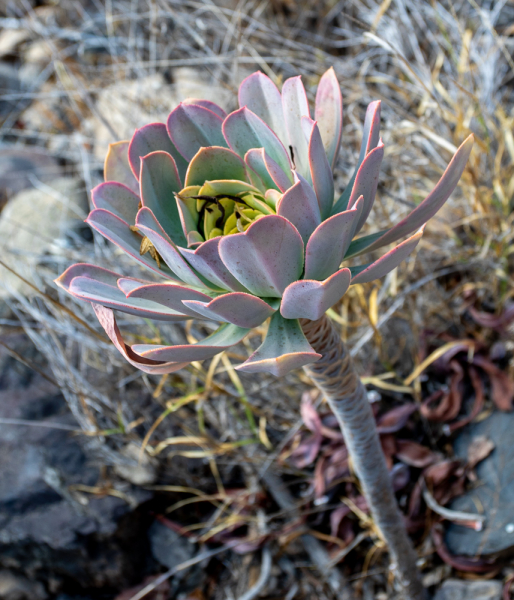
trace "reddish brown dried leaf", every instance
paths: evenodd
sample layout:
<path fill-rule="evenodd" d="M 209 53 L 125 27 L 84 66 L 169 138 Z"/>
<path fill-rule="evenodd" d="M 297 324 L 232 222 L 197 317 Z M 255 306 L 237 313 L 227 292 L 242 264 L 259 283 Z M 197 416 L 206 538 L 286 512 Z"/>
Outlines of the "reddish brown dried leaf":
<path fill-rule="evenodd" d="M 379 433 L 383 434 L 396 432 L 403 428 L 406 425 L 409 418 L 418 408 L 416 404 L 412 403 L 407 403 L 396 407 L 380 416 L 377 421 L 377 429 Z"/>
<path fill-rule="evenodd" d="M 475 399 L 470 414 L 466 417 L 450 425 L 450 431 L 452 432 L 468 424 L 482 411 L 484 404 L 484 391 L 481 379 L 477 371 L 471 365 L 468 371 L 475 393 Z"/>
<path fill-rule="evenodd" d="M 462 396 L 461 383 L 464 377 L 464 370 L 457 360 L 452 360 L 449 365 L 453 372 L 450 384 L 450 389 L 448 393 L 437 393 L 424 400 L 420 408 L 421 413 L 428 419 L 433 421 L 444 422 L 450 421 L 456 418 L 460 411 L 462 403 Z M 433 403 L 440 399 L 439 403 L 435 405 Z"/>
<path fill-rule="evenodd" d="M 489 313 L 477 311 L 475 308 L 471 307 L 468 308 L 470 314 L 475 322 L 483 327 L 495 329 L 501 332 L 512 322 L 514 321 L 514 303 L 510 303 L 500 315 L 496 315 Z"/>
<path fill-rule="evenodd" d="M 440 459 L 440 455 L 434 452 L 429 448 L 411 440 L 396 440 L 396 457 L 407 465 L 419 468 L 424 468 L 433 464 Z"/>
<path fill-rule="evenodd" d="M 483 369 L 488 375 L 491 381 L 492 391 L 492 399 L 499 410 L 506 411 L 511 411 L 513 408 L 514 394 L 514 381 L 505 372 L 501 370 L 489 360 L 476 354 L 473 358 L 473 363 Z"/>
<path fill-rule="evenodd" d="M 495 447 L 495 443 L 483 436 L 477 436 L 470 445 L 468 449 L 468 467 L 473 468 L 480 462 L 486 458 L 492 452 Z"/>
<path fill-rule="evenodd" d="M 498 566 L 483 559 L 477 558 L 472 558 L 460 556 L 454 556 L 450 554 L 444 542 L 444 537 L 442 527 L 439 525 L 434 525 L 431 531 L 431 535 L 436 550 L 441 559 L 446 563 L 459 570 L 464 572 L 481 573 L 487 573 L 498 569 Z"/>

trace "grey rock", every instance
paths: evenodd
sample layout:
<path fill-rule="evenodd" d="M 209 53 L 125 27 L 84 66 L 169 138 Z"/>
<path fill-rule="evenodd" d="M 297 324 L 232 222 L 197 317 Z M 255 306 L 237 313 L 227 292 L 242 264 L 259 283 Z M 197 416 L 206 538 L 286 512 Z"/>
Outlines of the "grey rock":
<path fill-rule="evenodd" d="M 175 567 L 181 563 L 192 558 L 196 549 L 188 540 L 171 529 L 158 521 L 155 521 L 151 526 L 148 532 L 152 553 L 155 559 L 160 563 L 170 569 Z"/>
<path fill-rule="evenodd" d="M 448 579 L 443 584 L 436 594 L 433 600 L 501 600 L 502 588 L 502 582 L 493 580 L 487 581 L 468 581 L 453 579 Z"/>
<path fill-rule="evenodd" d="M 47 595 L 41 583 L 37 582 L 32 582 L 25 578 L 3 569 L 0 573 L 0 600 L 46 600 Z"/>
<path fill-rule="evenodd" d="M 514 554 L 514 445 L 512 441 L 512 433 L 514 429 L 514 413 L 495 412 L 482 422 L 470 424 L 457 438 L 454 445 L 456 455 L 464 460 L 468 455 L 468 449 L 480 435 L 495 443 L 495 448 L 490 455 L 478 464 L 476 468 L 478 479 L 473 489 L 453 501 L 449 507 L 454 510 L 476 513 L 478 506 L 483 507 L 486 520 L 483 530 L 478 532 L 469 528 L 453 524 L 448 525 L 446 536 L 446 542 L 451 553 L 464 556 L 506 557 Z"/>
<path fill-rule="evenodd" d="M 20 148 L 9 146 L 2 146 L 0 149 L 0 191 L 8 198 L 24 189 L 34 187 L 34 181 L 50 182 L 61 176 L 62 172 L 58 162 L 51 156 L 46 151 L 30 147 Z"/>
<path fill-rule="evenodd" d="M 84 439 L 72 433 L 78 428 L 59 390 L 34 372 L 14 360 L 0 346 L 0 568 L 14 569 L 32 579 L 47 580 L 50 573 L 57 580 L 72 580 L 84 588 L 132 584 L 134 576 L 142 578 L 149 552 L 144 515 L 138 513 L 137 506 L 151 497 L 151 492 L 125 487 L 121 489 L 132 503 L 111 495 L 78 494 L 72 490 L 74 485 L 96 486 L 100 476 L 100 468 L 89 460 L 83 445 Z M 2 338 L 7 344 L 36 364 L 42 360 L 30 350 L 31 343 L 20 334 Z"/>
<path fill-rule="evenodd" d="M 38 189 L 23 190 L 11 199 L 0 214 L 0 239 L 4 240 L 0 254 L 2 260 L 28 280 L 35 283 L 34 270 L 42 255 L 51 251 L 59 254 L 62 248 L 79 228 L 83 226 L 83 220 L 87 213 L 87 199 L 84 186 L 80 179 L 70 178 L 61 178 L 53 180 L 51 185 L 41 184 Z M 27 295 L 32 293 L 32 289 L 14 275 L 2 269 L 0 297 L 9 296 L 13 291 Z"/>
<path fill-rule="evenodd" d="M 103 161 L 107 152 L 109 143 L 119 140 L 132 138 L 135 129 L 152 122 L 166 122 L 169 113 L 182 101 L 188 97 L 200 98 L 210 100 L 226 108 L 232 93 L 204 78 L 202 71 L 195 69 L 185 67 L 175 69 L 173 73 L 174 84 L 169 85 L 161 74 L 154 74 L 131 81 L 120 81 L 99 91 L 97 103 L 97 115 L 85 122 L 83 132 L 94 140 L 94 152 L 99 161 Z M 113 131 L 106 126 L 105 121 L 109 124 Z"/>

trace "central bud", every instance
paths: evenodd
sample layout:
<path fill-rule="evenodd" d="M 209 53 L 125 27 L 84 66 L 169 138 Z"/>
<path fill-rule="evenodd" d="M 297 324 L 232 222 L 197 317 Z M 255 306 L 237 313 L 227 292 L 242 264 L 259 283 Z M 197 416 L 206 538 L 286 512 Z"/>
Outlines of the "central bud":
<path fill-rule="evenodd" d="M 244 232 L 253 222 L 266 215 L 275 214 L 274 202 L 255 187 L 247 183 L 236 180 L 216 180 L 206 182 L 202 185 L 187 186 L 176 195 L 178 201 L 191 219 L 187 219 L 186 227 L 189 246 L 193 246 L 204 241 L 223 236 Z M 194 224 L 194 230 L 189 226 Z"/>

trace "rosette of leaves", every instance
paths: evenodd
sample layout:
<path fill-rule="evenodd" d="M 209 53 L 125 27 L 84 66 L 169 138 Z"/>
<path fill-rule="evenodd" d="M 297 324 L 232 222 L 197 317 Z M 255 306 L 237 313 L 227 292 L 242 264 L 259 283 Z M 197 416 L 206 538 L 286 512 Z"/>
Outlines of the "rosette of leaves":
<path fill-rule="evenodd" d="M 460 146 L 435 188 L 419 205 L 391 228 L 359 237 L 373 206 L 384 149 L 379 133 L 380 102 L 371 103 L 366 112 L 362 144 L 353 176 L 341 197 L 334 202 L 333 170 L 341 143 L 343 112 L 341 93 L 333 68 L 320 78 L 313 116 L 300 76 L 285 80 L 281 93 L 270 79 L 259 71 L 244 79 L 239 90 L 239 109 L 228 115 L 213 102 L 190 98 L 173 109 L 166 123 L 151 123 L 137 130 L 130 141 L 111 144 L 105 163 L 105 181 L 92 191 L 93 209 L 86 222 L 154 274 L 147 280 L 131 278 L 94 265 L 74 264 L 55 283 L 77 298 L 91 302 L 106 333 L 128 361 L 143 371 L 156 374 L 173 372 L 193 361 L 207 359 L 241 341 L 250 330 L 270 318 L 266 340 L 238 369 L 248 372 L 269 371 L 277 376 L 320 359 L 303 334 L 299 319 L 317 320 L 345 294 L 351 284 L 373 281 L 391 271 L 415 249 L 425 224 L 446 201 L 458 183 L 472 147 L 471 136 Z M 126 345 L 117 326 L 112 309 L 166 322 L 200 318 L 221 323 L 215 332 L 196 344 L 171 346 L 146 344 Z M 396 243 L 378 259 L 349 269 L 345 260 Z"/>

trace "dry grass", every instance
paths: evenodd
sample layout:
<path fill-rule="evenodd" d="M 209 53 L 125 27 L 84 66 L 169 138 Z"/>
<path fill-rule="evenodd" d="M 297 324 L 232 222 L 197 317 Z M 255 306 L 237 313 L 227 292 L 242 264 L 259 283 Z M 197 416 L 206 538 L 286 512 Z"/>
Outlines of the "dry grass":
<path fill-rule="evenodd" d="M 477 4 L 474 0 L 456 2 L 348 1 L 295 2 L 291 0 L 247 1 L 176 0 L 81 2 L 68 1 L 32 10 L 28 4 L 0 22 L 2 29 L 22 28 L 31 32 L 22 49 L 42 43 L 48 58 L 29 89 L 15 97 L 15 106 L 0 128 L 3 139 L 21 145 L 45 147 L 62 160 L 68 172 L 82 177 L 88 190 L 100 180 L 102 167 L 90 124 L 92 118 L 103 123 L 111 138 L 120 135 L 109 114 L 100 112 L 97 99 L 101 90 L 122 80 L 139 80 L 157 72 L 172 83 L 177 67 L 196 68 L 199 77 L 233 95 L 229 109 L 234 107 L 238 82 L 251 70 L 261 69 L 278 82 L 300 72 L 312 98 L 321 73 L 333 64 L 341 83 L 345 105 L 343 150 L 336 175 L 339 188 L 349 179 L 358 150 L 365 107 L 373 98 L 383 100 L 383 138 L 386 148 L 376 207 L 369 222 L 376 229 L 393 222 L 426 195 L 460 142 L 472 131 L 477 136 L 474 151 L 457 192 L 428 228 L 416 256 L 380 282 L 353 287 L 333 313 L 363 372 L 386 398 L 422 397 L 419 379 L 409 388 L 402 382 L 421 360 L 420 337 L 448 331 L 455 338 L 491 339 L 464 316 L 470 297 L 475 307 L 498 313 L 514 294 L 512 274 L 514 247 L 512 202 L 514 194 L 513 7 L 504 1 Z M 284 539 L 284 514 L 271 511 L 260 496 L 262 474 L 268 469 L 278 469 L 307 494 L 304 501 L 312 509 L 308 469 L 298 470 L 276 460 L 299 427 L 299 399 L 309 383 L 300 371 L 278 381 L 270 376 L 243 376 L 233 369 L 258 343 L 263 332 L 260 328 L 235 350 L 162 378 L 147 376 L 127 366 L 103 336 L 89 307 L 57 292 L 51 280 L 73 261 L 91 262 L 136 275 L 137 267 L 96 236 L 92 244 L 77 240 L 40 258 L 37 273 L 39 293 L 30 300 L 18 295 L 8 302 L 12 311 L 46 359 L 90 445 L 112 466 L 130 461 L 123 449 L 134 443 L 160 468 L 160 482 L 169 482 L 169 515 L 200 541 L 223 540 L 222 532 L 244 524 L 249 540 L 280 531 L 280 544 L 298 558 L 294 528 Z M 129 339 L 173 342 L 198 340 L 206 334 L 206 324 L 157 325 L 123 315 L 118 323 Z M 248 578 L 237 579 L 246 570 L 246 559 L 234 558 L 234 569 L 225 571 L 212 598 L 237 598 L 249 585 Z M 332 597 L 329 588 L 320 585 L 304 566 L 297 597 Z M 34 110 L 43 117 L 38 131 L 19 128 L 26 110 Z M 382 561 L 364 553 L 358 564 L 380 579 Z M 166 97 L 155 98 L 155 104 L 166 105 Z M 187 509 L 200 502 L 199 512 Z"/>

